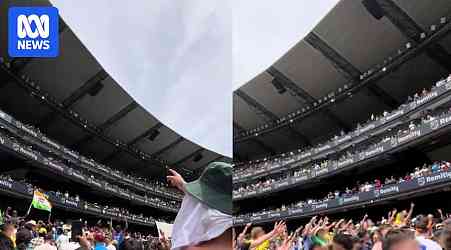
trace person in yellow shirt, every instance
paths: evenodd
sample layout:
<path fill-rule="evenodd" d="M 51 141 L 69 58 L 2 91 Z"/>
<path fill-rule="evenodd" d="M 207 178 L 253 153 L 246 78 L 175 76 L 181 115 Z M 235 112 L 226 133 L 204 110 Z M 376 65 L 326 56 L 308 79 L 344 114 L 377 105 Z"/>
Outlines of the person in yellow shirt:
<path fill-rule="evenodd" d="M 262 227 L 254 227 L 251 231 L 251 237 L 249 246 L 249 250 L 268 250 L 270 246 L 270 241 L 276 237 L 284 231 L 286 227 L 285 222 L 280 221 L 275 223 L 274 228 L 271 232 L 267 233 L 266 234 Z"/>

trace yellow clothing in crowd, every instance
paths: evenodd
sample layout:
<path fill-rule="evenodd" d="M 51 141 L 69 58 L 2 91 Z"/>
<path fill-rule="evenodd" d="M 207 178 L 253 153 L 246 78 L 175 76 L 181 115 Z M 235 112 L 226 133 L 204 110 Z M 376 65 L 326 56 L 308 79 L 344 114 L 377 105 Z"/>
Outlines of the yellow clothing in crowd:
<path fill-rule="evenodd" d="M 270 246 L 270 241 L 268 240 L 265 241 L 260 244 L 260 245 L 255 248 L 255 250 L 268 250 Z"/>

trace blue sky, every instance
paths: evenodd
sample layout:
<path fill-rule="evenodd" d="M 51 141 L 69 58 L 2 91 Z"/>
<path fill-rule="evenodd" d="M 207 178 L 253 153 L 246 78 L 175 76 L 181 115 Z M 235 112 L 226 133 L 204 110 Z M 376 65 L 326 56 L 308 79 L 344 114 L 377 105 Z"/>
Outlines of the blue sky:
<path fill-rule="evenodd" d="M 208 0 L 170 1 L 164 0 L 142 1 L 119 1 L 101 0 L 91 1 L 51 0 L 54 5 L 59 8 L 60 14 L 80 39 L 113 78 L 139 103 L 166 125 L 186 138 L 207 148 L 227 156 L 232 156 L 232 91 L 265 69 L 305 35 L 338 0 L 311 1 L 307 0 L 276 1 L 238 0 Z"/>

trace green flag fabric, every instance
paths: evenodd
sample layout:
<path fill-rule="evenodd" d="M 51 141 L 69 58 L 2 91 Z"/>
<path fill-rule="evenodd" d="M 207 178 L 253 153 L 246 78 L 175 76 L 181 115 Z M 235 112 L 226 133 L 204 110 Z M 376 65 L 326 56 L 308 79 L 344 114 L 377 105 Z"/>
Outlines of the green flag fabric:
<path fill-rule="evenodd" d="M 33 199 L 32 202 L 32 206 L 37 209 L 46 211 L 51 212 L 52 206 L 46 195 L 38 191 L 34 191 Z"/>

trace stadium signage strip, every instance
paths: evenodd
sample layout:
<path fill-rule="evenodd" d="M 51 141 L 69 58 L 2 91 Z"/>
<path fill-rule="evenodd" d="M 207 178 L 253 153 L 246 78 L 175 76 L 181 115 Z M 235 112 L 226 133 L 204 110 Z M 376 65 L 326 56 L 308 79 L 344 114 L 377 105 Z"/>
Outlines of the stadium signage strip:
<path fill-rule="evenodd" d="M 234 225 L 240 225 L 250 222 L 258 223 L 270 221 L 276 219 L 282 219 L 300 217 L 309 215 L 309 213 L 318 213 L 333 208 L 338 208 L 344 205 L 357 204 L 365 202 L 376 202 L 379 200 L 388 198 L 391 196 L 416 190 L 421 188 L 433 186 L 439 184 L 447 183 L 451 184 L 451 171 L 432 174 L 432 175 L 417 178 L 397 184 L 386 186 L 380 189 L 375 189 L 371 191 L 360 193 L 352 196 L 342 197 L 317 204 L 308 205 L 301 208 L 297 208 L 274 212 L 270 212 L 266 214 L 259 214 L 253 217 L 247 218 L 242 218 L 238 217 L 234 218 Z"/>
<path fill-rule="evenodd" d="M 279 171 L 298 167 L 297 163 L 304 160 L 303 164 L 309 162 L 312 158 L 328 153 L 332 152 L 333 148 L 337 147 L 341 149 L 362 140 L 366 134 L 373 130 L 378 130 L 387 123 L 410 113 L 427 108 L 425 105 L 434 100 L 447 94 L 451 93 L 451 81 L 444 81 L 441 84 L 425 96 L 390 113 L 385 117 L 368 124 L 363 127 L 338 138 L 334 141 L 324 145 L 318 148 L 314 148 L 308 151 L 300 153 L 297 158 L 289 161 L 285 161 L 278 164 L 274 163 L 277 167 L 272 166 L 268 166 L 257 172 L 234 175 L 233 180 L 234 182 L 243 181 L 250 178 L 256 178 L 260 177 L 259 174 L 266 173 L 270 171 L 276 172 L 275 169 Z M 382 129 L 378 132 L 384 132 L 386 129 Z M 290 166 L 286 165 L 293 164 Z"/>
<path fill-rule="evenodd" d="M 297 185 L 303 182 L 307 182 L 311 178 L 328 174 L 334 171 L 339 171 L 339 170 L 369 159 L 383 154 L 407 143 L 414 141 L 420 137 L 428 135 L 436 130 L 447 126 L 451 124 L 451 113 L 446 113 L 427 123 L 425 123 L 418 127 L 414 130 L 410 130 L 406 133 L 396 138 L 390 139 L 392 140 L 382 142 L 371 148 L 358 154 L 340 161 L 327 162 L 327 167 L 311 171 L 310 175 L 299 177 L 291 176 L 281 182 L 275 182 L 271 184 L 270 189 L 262 189 L 255 191 L 239 194 L 234 194 L 234 199 L 236 200 L 256 196 L 263 193 L 276 191 L 282 187 L 287 188 L 287 187 Z"/>
<path fill-rule="evenodd" d="M 62 207 L 67 207 L 79 209 L 82 212 L 86 210 L 98 213 L 101 217 L 110 218 L 103 214 L 108 214 L 113 215 L 117 217 L 122 217 L 117 213 L 112 211 L 105 208 L 95 207 L 83 201 L 76 201 L 75 199 L 65 198 L 57 195 L 53 192 L 47 192 L 48 197 L 52 204 L 55 204 Z M 33 190 L 25 185 L 19 182 L 0 179 L 0 192 L 3 190 L 9 191 L 14 193 L 25 194 L 31 201 L 33 193 Z M 136 223 L 137 222 L 151 226 L 155 223 L 142 218 L 128 216 L 129 219 Z M 120 220 L 119 218 L 116 219 Z"/>
<path fill-rule="evenodd" d="M 110 188 L 106 189 L 104 184 L 94 181 L 90 178 L 82 174 L 78 171 L 59 163 L 54 163 L 48 159 L 29 150 L 23 147 L 17 143 L 15 143 L 4 137 L 0 135 L 0 141 L 2 146 L 14 151 L 45 166 L 50 168 L 51 170 L 55 170 L 71 179 L 76 181 L 80 181 L 85 184 L 100 188 L 109 193 L 113 191 L 113 195 L 120 195 L 126 197 L 130 200 L 130 196 L 127 192 L 123 191 L 119 193 L 116 192 L 117 190 Z M 150 200 L 148 200 L 144 203 L 156 208 L 162 208 L 166 210 L 174 212 L 176 209 L 160 206 L 156 203 L 155 203 Z"/>
<path fill-rule="evenodd" d="M 121 175 L 114 171 L 110 171 L 106 169 L 99 164 L 96 165 L 93 161 L 85 157 L 79 155 L 73 151 L 69 149 L 59 146 L 59 145 L 43 135 L 40 135 L 28 128 L 19 121 L 14 119 L 10 116 L 2 111 L 0 111 L 0 118 L 19 129 L 23 130 L 29 134 L 55 148 L 59 151 L 54 153 L 76 164 L 81 166 L 90 171 L 95 168 L 100 170 L 108 174 L 101 173 L 103 176 L 113 180 L 118 181 L 124 184 L 127 184 L 134 188 L 144 192 L 148 190 L 155 194 L 166 197 L 171 197 L 178 200 L 182 198 L 174 194 L 170 193 L 161 192 L 160 190 L 151 188 L 148 186 L 143 184 L 137 185 L 138 181 L 134 181 L 129 178 L 123 178 Z M 54 163 L 47 162 L 45 164 L 58 170 L 63 171 L 61 166 L 57 167 Z M 73 158 L 66 157 L 67 154 Z M 59 152 L 66 154 L 64 155 L 59 154 Z M 87 165 L 86 167 L 83 163 Z"/>

